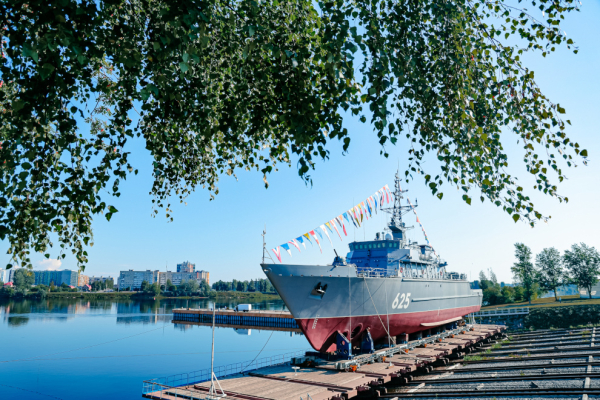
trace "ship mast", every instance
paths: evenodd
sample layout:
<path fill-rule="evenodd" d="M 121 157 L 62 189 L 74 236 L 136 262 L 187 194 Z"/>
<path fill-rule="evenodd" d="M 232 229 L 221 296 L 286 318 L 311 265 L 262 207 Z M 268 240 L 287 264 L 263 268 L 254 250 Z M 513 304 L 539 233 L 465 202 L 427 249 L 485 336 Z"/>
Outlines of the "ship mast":
<path fill-rule="evenodd" d="M 391 214 L 391 220 L 387 227 L 392 233 L 393 238 L 400 241 L 400 248 L 405 248 L 408 244 L 406 233 L 406 231 L 413 228 L 412 226 L 406 226 L 402 219 L 403 215 L 410 211 L 410 206 L 401 206 L 401 199 L 403 199 L 403 193 L 408 192 L 408 190 L 401 190 L 401 181 L 398 170 L 395 175 L 395 188 L 393 196 L 394 200 L 393 207 L 382 208 L 384 209 L 382 210 Z"/>

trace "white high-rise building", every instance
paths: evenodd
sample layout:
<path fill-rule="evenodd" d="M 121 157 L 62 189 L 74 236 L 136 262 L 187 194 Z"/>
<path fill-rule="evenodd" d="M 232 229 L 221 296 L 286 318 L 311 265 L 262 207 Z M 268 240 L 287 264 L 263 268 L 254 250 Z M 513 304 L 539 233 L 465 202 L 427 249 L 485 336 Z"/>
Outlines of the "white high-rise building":
<path fill-rule="evenodd" d="M 6 270 L 8 269 L 0 269 L 0 280 L 4 283 L 13 282 L 14 273 L 19 268 L 14 267 L 13 268 Z"/>
<path fill-rule="evenodd" d="M 118 283 L 119 290 L 123 290 L 129 288 L 131 290 L 136 289 L 140 289 L 143 281 L 145 281 L 151 284 L 158 282 L 159 274 L 158 270 L 153 271 L 149 270 L 143 271 L 136 271 L 131 270 L 127 271 L 121 271 L 119 276 Z"/>

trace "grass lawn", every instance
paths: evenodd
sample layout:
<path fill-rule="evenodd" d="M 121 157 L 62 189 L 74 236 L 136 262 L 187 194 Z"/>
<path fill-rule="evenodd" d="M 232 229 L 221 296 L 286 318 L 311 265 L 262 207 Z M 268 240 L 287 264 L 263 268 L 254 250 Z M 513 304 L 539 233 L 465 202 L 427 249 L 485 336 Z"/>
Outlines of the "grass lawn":
<path fill-rule="evenodd" d="M 539 308 L 540 307 L 549 307 L 572 306 L 577 305 L 600 304 L 600 299 L 590 299 L 586 297 L 580 297 L 580 295 L 573 295 L 569 296 L 562 296 L 562 302 L 556 301 L 554 297 L 534 299 L 531 304 L 527 302 L 497 305 L 482 307 L 482 310 L 492 310 L 498 308 L 531 307 Z"/>

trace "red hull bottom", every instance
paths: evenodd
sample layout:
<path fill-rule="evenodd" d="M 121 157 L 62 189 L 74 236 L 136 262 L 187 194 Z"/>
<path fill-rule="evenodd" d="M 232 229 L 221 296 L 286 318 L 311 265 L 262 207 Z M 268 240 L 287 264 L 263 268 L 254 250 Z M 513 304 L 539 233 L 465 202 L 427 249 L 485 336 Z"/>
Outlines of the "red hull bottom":
<path fill-rule="evenodd" d="M 352 343 L 357 344 L 366 328 L 370 328 L 371 337 L 375 340 L 387 337 L 388 315 L 372 315 L 367 316 L 301 319 L 296 320 L 300 328 L 306 336 L 312 347 L 317 351 L 328 352 L 336 350 L 335 340 L 338 331 L 347 337 L 352 332 Z M 423 327 L 423 323 L 431 324 L 466 315 L 480 310 L 480 306 L 471 306 L 451 309 L 389 315 L 389 328 L 390 336 L 394 337 L 401 334 L 408 334 L 428 329 L 433 326 Z"/>

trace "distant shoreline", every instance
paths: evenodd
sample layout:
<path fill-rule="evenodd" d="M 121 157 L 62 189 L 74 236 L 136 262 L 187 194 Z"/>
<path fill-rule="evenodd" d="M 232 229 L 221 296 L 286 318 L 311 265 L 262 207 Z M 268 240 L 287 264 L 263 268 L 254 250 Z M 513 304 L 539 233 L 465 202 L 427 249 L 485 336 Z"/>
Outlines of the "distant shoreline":
<path fill-rule="evenodd" d="M 195 296 L 166 296 L 162 295 L 154 296 L 137 292 L 51 292 L 47 293 L 45 298 L 53 298 L 51 299 L 64 298 L 99 299 L 118 299 L 149 300 L 153 299 L 157 300 L 166 299 L 211 299 L 215 298 L 220 299 L 237 299 L 260 300 L 281 300 L 279 294 L 266 294 L 258 292 L 242 292 L 228 291 L 226 292 L 212 292 L 209 297 Z M 22 299 L 31 299 L 31 297 L 27 296 Z"/>

